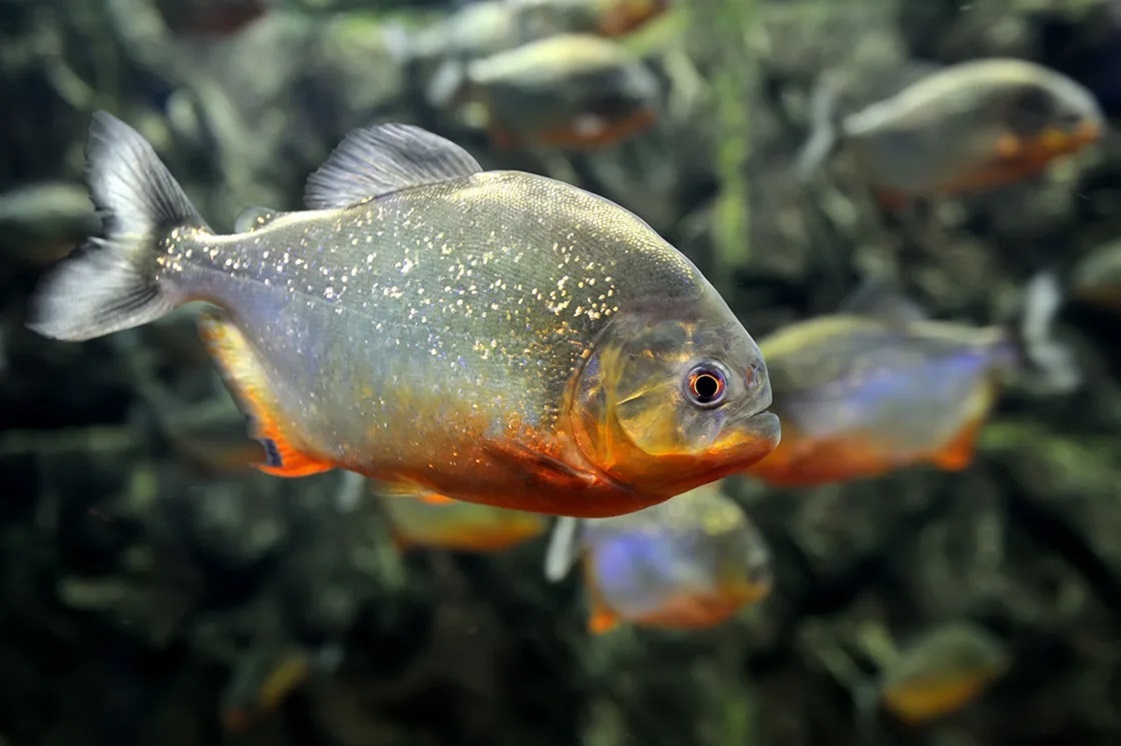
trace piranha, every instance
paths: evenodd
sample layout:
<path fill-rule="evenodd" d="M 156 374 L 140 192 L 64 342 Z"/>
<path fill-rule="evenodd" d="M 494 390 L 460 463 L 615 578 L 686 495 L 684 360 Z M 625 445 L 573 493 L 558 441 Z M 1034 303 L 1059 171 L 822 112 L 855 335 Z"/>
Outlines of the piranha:
<path fill-rule="evenodd" d="M 980 697 L 994 681 L 1007 671 L 1010 660 L 1005 644 L 985 629 L 969 622 L 950 622 L 937 627 L 918 637 L 885 665 L 877 682 L 868 694 L 868 704 L 878 702 L 886 710 L 905 723 L 912 725 L 922 724 L 959 710 Z"/>
<path fill-rule="evenodd" d="M 343 650 L 338 644 L 328 644 L 314 651 L 301 646 L 279 646 L 261 645 L 247 653 L 235 663 L 230 679 L 220 698 L 219 716 L 224 728 L 231 733 L 245 732 L 263 717 L 276 711 L 288 697 L 308 683 L 314 677 L 332 674 L 343 658 Z"/>
<path fill-rule="evenodd" d="M 487 130 L 495 148 L 502 150 L 531 147 L 585 150 L 615 145 L 655 124 L 660 106 L 660 87 L 653 73 L 618 43 L 592 35 L 565 33 L 463 64 L 448 62 L 429 85 L 428 97 L 435 106 L 452 108 L 462 114 L 474 108 L 482 113 L 481 123 Z"/>
<path fill-rule="evenodd" d="M 437 495 L 417 495 L 395 496 L 389 495 L 382 502 L 392 527 L 392 534 L 398 549 L 405 550 L 415 547 L 426 547 L 456 551 L 484 553 L 503 551 L 547 533 L 549 526 L 548 519 L 541 514 L 498 508 L 492 506 L 453 500 Z"/>
<path fill-rule="evenodd" d="M 669 0 L 483 0 L 463 6 L 441 22 L 414 35 L 399 26 L 391 26 L 388 30 L 389 38 L 403 62 L 453 58 L 462 61 L 484 57 L 559 34 L 593 34 L 609 38 L 618 37 L 637 29 L 667 10 Z"/>
<path fill-rule="evenodd" d="M 742 608 L 769 595 L 774 581 L 770 552 L 760 532 L 735 502 L 721 493 L 720 483 L 710 483 L 662 504 L 623 516 L 593 520 L 560 519 L 555 527 L 546 558 L 545 576 L 554 582 L 562 578 L 582 554 L 585 581 L 591 608 L 588 629 L 597 634 L 611 630 L 621 621 L 643 626 L 682 629 L 712 627 L 727 620 Z"/>
<path fill-rule="evenodd" d="M 93 200 L 104 218 L 104 232 L 48 272 L 31 301 L 28 325 L 44 336 L 77 342 L 145 324 L 192 300 L 212 305 L 198 317 L 201 337 L 268 456 L 259 468 L 270 474 L 295 478 L 340 467 L 406 490 L 548 514 L 599 517 L 634 511 L 744 469 L 771 451 L 780 439 L 766 366 L 752 337 L 697 268 L 638 217 L 604 198 L 547 177 L 516 171 L 484 171 L 471 155 L 450 141 L 412 125 L 386 124 L 352 131 L 308 180 L 305 211 L 282 213 L 251 207 L 237 219 L 235 234 L 217 234 L 207 225 L 146 140 L 122 121 L 98 111 L 91 127 L 87 171 Z"/>
<path fill-rule="evenodd" d="M 835 150 L 844 150 L 887 206 L 901 206 L 918 197 L 942 197 L 999 186 L 1034 176 L 1059 156 L 1075 153 L 1103 136 L 1105 118 L 1091 92 L 1075 81 L 1054 70 L 1020 59 L 990 58 L 950 65 L 924 76 L 895 95 L 846 116 L 837 117 L 834 90 L 824 84 L 814 96 L 811 133 L 797 169 L 806 178 Z"/>
<path fill-rule="evenodd" d="M 1057 392 L 1070 390 L 1079 380 L 1067 350 L 1051 338 L 1051 324 L 1063 301 L 1055 276 L 1039 274 L 1029 282 L 1022 298 L 1023 311 L 1017 325 L 978 327 L 927 319 L 922 308 L 880 283 L 867 283 L 844 302 L 838 313 L 796 323 L 778 331 L 760 341 L 775 391 L 773 410 L 783 422 L 783 442 L 768 456 L 746 471 L 749 475 L 778 486 L 806 486 L 875 476 L 917 463 L 931 463 L 944 470 L 963 470 L 972 460 L 977 434 L 995 404 L 1001 384 L 1018 372 L 1040 371 L 1039 382 Z"/>

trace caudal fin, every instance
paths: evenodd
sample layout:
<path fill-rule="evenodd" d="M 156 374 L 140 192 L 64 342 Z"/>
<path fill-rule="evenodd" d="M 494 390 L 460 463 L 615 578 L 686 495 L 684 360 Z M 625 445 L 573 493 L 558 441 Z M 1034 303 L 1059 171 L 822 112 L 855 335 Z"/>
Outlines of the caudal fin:
<path fill-rule="evenodd" d="M 823 77 L 818 83 L 811 95 L 809 117 L 810 135 L 796 159 L 795 172 L 801 181 L 808 181 L 831 155 L 836 147 L 838 126 L 837 117 L 837 92 L 827 77 Z"/>
<path fill-rule="evenodd" d="M 206 224 L 148 142 L 132 128 L 104 111 L 94 113 L 87 148 L 86 176 L 92 200 L 103 220 L 103 237 L 93 238 L 47 274 L 32 299 L 27 326 L 44 336 L 71 341 L 85 340 L 147 323 L 166 313 L 185 299 L 169 282 L 157 280 L 159 243 L 176 227 L 207 228 Z"/>
<path fill-rule="evenodd" d="M 1054 322 L 1063 304 L 1062 288 L 1058 278 L 1053 272 L 1041 272 L 1030 280 L 1024 290 L 1021 314 L 1018 325 L 1013 332 L 1026 365 L 1041 375 L 1036 379 L 1042 388 L 1052 392 L 1063 393 L 1076 389 L 1082 383 L 1082 375 L 1071 349 L 1054 337 Z"/>

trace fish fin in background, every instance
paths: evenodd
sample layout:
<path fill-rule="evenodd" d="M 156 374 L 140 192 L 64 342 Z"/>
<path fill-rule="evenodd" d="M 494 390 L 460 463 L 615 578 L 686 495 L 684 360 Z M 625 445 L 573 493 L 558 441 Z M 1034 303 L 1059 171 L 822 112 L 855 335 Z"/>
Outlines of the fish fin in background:
<path fill-rule="evenodd" d="M 266 451 L 266 461 L 253 465 L 260 470 L 277 476 L 290 477 L 306 476 L 334 469 L 334 465 L 303 454 L 290 443 L 276 415 L 276 402 L 268 387 L 267 379 L 250 345 L 236 326 L 216 312 L 202 312 L 198 322 L 200 335 L 231 391 L 235 393 L 242 410 L 251 421 L 250 434 L 260 441 Z"/>
<path fill-rule="evenodd" d="M 554 524 L 546 553 L 544 569 L 545 578 L 551 582 L 557 582 L 564 578 L 579 559 L 581 548 L 579 540 L 579 520 L 572 517 L 560 517 Z"/>
<path fill-rule="evenodd" d="M 997 395 L 997 388 L 994 382 L 982 386 L 974 394 L 969 409 L 978 411 L 976 415 L 968 417 L 964 426 L 943 450 L 934 456 L 932 461 L 939 469 L 947 471 L 961 471 L 968 467 L 974 459 L 977 438 L 993 402 Z"/>
<path fill-rule="evenodd" d="M 304 201 L 310 209 L 345 208 L 399 190 L 447 181 L 481 172 L 483 167 L 464 149 L 449 140 L 414 125 L 402 124 L 384 124 L 355 130 L 348 134 L 320 168 L 308 178 Z"/>
<path fill-rule="evenodd" d="M 398 67 L 402 68 L 412 63 L 417 56 L 415 50 L 419 42 L 418 37 L 404 24 L 399 21 L 387 21 L 380 26 L 383 44 L 390 57 L 396 62 Z"/>
<path fill-rule="evenodd" d="M 247 233 L 262 227 L 281 214 L 281 213 L 273 209 L 259 206 L 248 206 L 239 212 L 234 221 L 234 229 L 236 233 Z"/>
<path fill-rule="evenodd" d="M 590 633 L 599 635 L 610 631 L 618 626 L 620 620 L 617 614 L 609 609 L 596 594 L 591 594 L 589 602 L 590 607 L 587 628 Z"/>
<path fill-rule="evenodd" d="M 465 90 L 468 82 L 466 67 L 466 63 L 456 58 L 450 58 L 443 61 L 433 73 L 424 90 L 424 96 L 429 105 L 437 109 L 446 109 L 452 107 Z"/>
<path fill-rule="evenodd" d="M 920 304 L 904 295 L 894 284 L 887 280 L 867 278 L 857 288 L 842 300 L 837 309 L 838 313 L 873 317 L 900 324 L 909 324 L 928 318 L 928 313 Z"/>
<path fill-rule="evenodd" d="M 1054 393 L 1068 393 L 1078 388 L 1084 378 L 1077 364 L 1072 350 L 1054 337 L 1055 320 L 1062 308 L 1064 299 L 1060 281 L 1053 271 L 1044 271 L 1035 275 L 1027 284 L 1023 292 L 1021 312 L 1017 323 L 1012 327 L 1011 332 L 1029 370 L 1042 373 L 1041 388 Z"/>
<path fill-rule="evenodd" d="M 852 694 L 857 724 L 858 742 L 867 746 L 874 746 L 879 739 L 879 703 L 880 691 L 878 682 L 873 678 L 868 678 L 856 685 Z"/>
<path fill-rule="evenodd" d="M 131 127 L 102 110 L 93 114 L 87 149 L 87 177 L 92 200 L 102 217 L 105 236 L 91 239 L 47 276 L 31 301 L 28 326 L 39 334 L 57 339 L 80 341 L 138 326 L 160 317 L 186 299 L 170 284 L 157 281 L 157 250 L 164 237 L 175 228 L 187 227 L 210 230 L 176 181 L 161 162 L 151 145 Z"/>
<path fill-rule="evenodd" d="M 841 128 L 840 117 L 838 110 L 838 94 L 835 84 L 824 75 L 818 82 L 810 95 L 809 108 L 809 136 L 795 160 L 795 173 L 801 182 L 809 181 L 821 166 L 827 161 L 837 148 L 838 132 Z"/>

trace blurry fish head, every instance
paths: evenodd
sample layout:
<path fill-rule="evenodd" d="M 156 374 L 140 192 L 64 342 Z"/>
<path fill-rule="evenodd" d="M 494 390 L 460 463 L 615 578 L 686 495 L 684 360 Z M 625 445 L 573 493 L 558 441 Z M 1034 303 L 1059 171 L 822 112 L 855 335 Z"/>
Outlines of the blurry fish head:
<path fill-rule="evenodd" d="M 576 440 L 587 457 L 610 474 L 649 493 L 672 496 L 742 470 L 763 458 L 777 446 L 780 436 L 779 418 L 767 411 L 773 397 L 766 366 L 757 345 L 716 292 L 709 287 L 695 300 L 669 305 L 663 302 L 619 312 L 591 350 L 574 382 L 571 416 Z"/>
<path fill-rule="evenodd" d="M 1059 156 L 1076 152 L 1101 138 L 1105 129 L 1105 117 L 1091 92 L 1073 80 L 1056 73 L 1051 73 L 1037 79 L 1023 81 L 994 97 L 989 104 L 998 108 L 1003 132 L 998 144 L 998 153 L 1004 158 L 1041 163 L 1045 163 Z"/>

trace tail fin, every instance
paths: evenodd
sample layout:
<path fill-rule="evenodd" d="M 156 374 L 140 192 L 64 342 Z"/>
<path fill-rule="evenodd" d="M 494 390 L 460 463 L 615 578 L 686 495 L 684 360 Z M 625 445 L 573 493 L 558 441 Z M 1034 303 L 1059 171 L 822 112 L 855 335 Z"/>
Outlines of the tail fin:
<path fill-rule="evenodd" d="M 879 736 L 880 725 L 879 718 L 879 689 L 876 681 L 869 679 L 858 683 L 852 693 L 856 719 L 856 727 L 859 743 L 863 746 L 875 746 Z"/>
<path fill-rule="evenodd" d="M 1034 371 L 1041 373 L 1040 387 L 1051 393 L 1065 393 L 1075 390 L 1082 382 L 1082 375 L 1076 363 L 1072 350 L 1054 338 L 1054 321 L 1062 307 L 1063 299 L 1060 281 L 1053 272 L 1046 271 L 1038 274 L 1030 280 L 1024 290 L 1021 314 L 1017 324 L 1012 330 L 1012 337 L 1016 342 L 1025 365 Z"/>
<path fill-rule="evenodd" d="M 468 83 L 466 63 L 456 58 L 449 58 L 440 64 L 433 74 L 425 89 L 425 97 L 429 105 L 438 109 L 452 108 L 462 99 Z"/>
<path fill-rule="evenodd" d="M 797 159 L 795 171 L 800 180 L 807 182 L 832 153 L 836 145 L 839 126 L 837 104 L 837 92 L 827 77 L 822 77 L 811 94 L 810 105 L 810 135 Z"/>
<path fill-rule="evenodd" d="M 31 304 L 28 326 L 43 336 L 72 341 L 85 340 L 147 323 L 174 308 L 182 299 L 173 287 L 157 280 L 157 249 L 162 239 L 176 226 L 207 227 L 204 221 L 146 140 L 129 126 L 104 111 L 94 113 L 87 150 L 86 176 L 93 202 L 103 220 L 104 237 L 92 239 L 54 269 L 42 281 Z"/>

